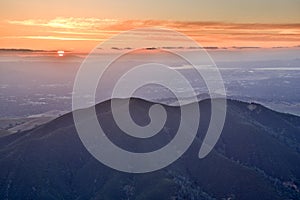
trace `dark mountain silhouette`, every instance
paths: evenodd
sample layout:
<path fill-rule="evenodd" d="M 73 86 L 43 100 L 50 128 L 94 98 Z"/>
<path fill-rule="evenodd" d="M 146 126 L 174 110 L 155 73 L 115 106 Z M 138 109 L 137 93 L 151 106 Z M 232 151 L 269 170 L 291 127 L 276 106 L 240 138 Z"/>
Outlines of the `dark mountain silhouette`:
<path fill-rule="evenodd" d="M 300 117 L 276 112 L 257 104 L 250 104 L 237 101 L 228 100 L 228 110 L 225 125 L 220 139 L 212 152 L 206 158 L 199 160 L 198 154 L 202 139 L 207 128 L 210 115 L 210 100 L 204 100 L 199 102 L 201 113 L 200 127 L 197 137 L 186 153 L 179 159 L 169 166 L 159 171 L 143 174 L 131 174 L 119 172 L 109 168 L 99 162 L 89 154 L 81 142 L 75 130 L 72 113 L 64 115 L 48 123 L 27 131 L 17 133 L 0 138 L 0 199 L 122 199 L 237 199 L 241 200 L 260 199 L 280 200 L 285 199 L 300 199 Z M 113 120 L 110 108 L 110 100 L 97 105 L 96 108 L 99 120 L 113 142 L 125 149 L 138 152 L 144 152 L 162 147 L 172 139 L 178 127 L 180 111 L 179 107 L 163 106 L 167 109 L 168 119 L 163 130 L 152 138 L 138 140 L 122 133 Z M 153 103 L 139 99 L 130 99 L 130 105 L 131 115 L 137 124 L 144 125 L 149 123 L 148 110 Z"/>

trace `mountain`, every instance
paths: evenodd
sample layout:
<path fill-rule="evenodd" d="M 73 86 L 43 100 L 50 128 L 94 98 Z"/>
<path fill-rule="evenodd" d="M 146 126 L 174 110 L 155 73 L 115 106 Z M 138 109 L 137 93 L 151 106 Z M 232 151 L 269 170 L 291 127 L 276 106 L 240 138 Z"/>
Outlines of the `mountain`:
<path fill-rule="evenodd" d="M 158 171 L 144 174 L 132 174 L 116 171 L 102 164 L 89 154 L 81 142 L 75 129 L 72 113 L 66 114 L 52 121 L 29 130 L 8 135 L 0 138 L 0 199 L 89 199 L 93 200 L 126 199 L 196 199 L 237 199 L 241 200 L 260 199 L 280 200 L 285 199 L 300 199 L 300 117 L 276 112 L 257 104 L 251 104 L 228 99 L 227 116 L 222 134 L 213 151 L 203 159 L 198 159 L 198 153 L 209 122 L 211 101 L 218 101 L 218 99 L 210 100 L 208 99 L 198 102 L 201 113 L 200 127 L 196 138 L 185 154 L 171 165 Z M 163 105 L 169 117 L 162 131 L 152 138 L 140 140 L 127 136 L 121 132 L 112 118 L 110 100 L 96 105 L 97 116 L 104 130 L 106 130 L 111 141 L 125 149 L 138 152 L 145 152 L 162 147 L 172 139 L 178 127 L 180 112 L 179 107 Z M 138 124 L 143 125 L 149 124 L 148 109 L 154 103 L 139 99 L 130 99 L 130 109 L 133 120 Z"/>

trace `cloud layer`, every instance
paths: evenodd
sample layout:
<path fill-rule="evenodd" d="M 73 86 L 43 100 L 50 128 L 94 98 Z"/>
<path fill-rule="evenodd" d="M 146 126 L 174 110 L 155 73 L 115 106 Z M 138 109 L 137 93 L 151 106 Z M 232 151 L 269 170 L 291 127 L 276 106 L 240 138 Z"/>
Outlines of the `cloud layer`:
<path fill-rule="evenodd" d="M 87 18 L 63 18 L 61 17 L 48 20 L 38 19 L 16 20 L 5 20 L 0 25 L 8 28 L 0 32 L 0 40 L 4 48 L 49 48 L 53 49 L 64 48 L 80 51 L 80 49 L 87 50 L 92 48 L 102 41 L 122 31 L 144 27 L 161 27 L 173 29 L 189 36 L 199 42 L 202 46 L 223 48 L 232 47 L 240 47 L 244 48 L 255 47 L 293 47 L 299 45 L 300 37 L 300 24 L 244 24 L 217 22 L 178 21 L 156 20 L 123 20 L 109 19 Z M 41 46 L 46 44 L 46 47 Z"/>

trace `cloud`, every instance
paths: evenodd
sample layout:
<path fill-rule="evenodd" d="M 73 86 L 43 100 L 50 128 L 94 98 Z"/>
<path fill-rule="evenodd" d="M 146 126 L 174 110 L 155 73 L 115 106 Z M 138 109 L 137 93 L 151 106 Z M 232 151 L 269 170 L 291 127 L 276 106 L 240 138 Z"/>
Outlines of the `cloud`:
<path fill-rule="evenodd" d="M 183 33 L 189 36 L 204 46 L 204 48 L 212 50 L 234 46 L 241 49 L 248 48 L 283 46 L 288 47 L 293 47 L 297 45 L 300 40 L 300 24 L 263 24 L 212 22 L 190 21 L 151 20 L 123 20 L 109 19 L 87 18 L 67 18 L 60 17 L 48 20 L 40 19 L 14 20 L 8 20 L 5 22 L 14 27 L 15 32 L 11 31 L 5 35 L 0 35 L 0 39 L 19 39 L 42 40 L 75 41 L 90 41 L 90 46 L 94 46 L 100 42 L 120 32 L 132 29 L 152 27 L 162 27 L 172 29 Z M 151 33 L 146 39 L 158 40 L 162 40 L 166 39 Z M 164 49 L 179 48 L 188 48 L 186 47 L 175 47 L 159 47 Z M 140 34 L 145 34 L 141 32 Z"/>
<path fill-rule="evenodd" d="M 11 24 L 21 25 L 28 26 L 41 26 L 54 28 L 71 29 L 93 29 L 93 27 L 98 26 L 96 27 L 103 26 L 107 26 L 108 24 L 112 24 L 117 22 L 117 20 L 111 19 L 107 19 L 87 18 L 65 18 L 59 17 L 54 19 L 48 20 L 35 19 L 21 20 L 8 20 L 7 22 Z"/>
<path fill-rule="evenodd" d="M 4 48 L 0 48 L 0 52 L 45 52 L 45 50 L 41 50 L 27 49 L 14 49 L 12 48 L 8 49 Z"/>
<path fill-rule="evenodd" d="M 52 36 L 22 36 L 22 38 L 31 39 L 40 39 L 51 40 L 55 40 L 72 41 L 101 41 L 104 39 L 98 38 L 91 38 L 75 37 L 68 37 Z"/>
<path fill-rule="evenodd" d="M 233 46 L 230 48 L 237 49 L 258 49 L 262 47 L 248 46 L 245 47 L 241 46 Z"/>
<path fill-rule="evenodd" d="M 128 47 L 123 48 L 117 47 L 111 47 L 112 50 L 130 50 L 134 48 Z M 97 49 L 101 49 L 103 48 L 99 48 Z"/>

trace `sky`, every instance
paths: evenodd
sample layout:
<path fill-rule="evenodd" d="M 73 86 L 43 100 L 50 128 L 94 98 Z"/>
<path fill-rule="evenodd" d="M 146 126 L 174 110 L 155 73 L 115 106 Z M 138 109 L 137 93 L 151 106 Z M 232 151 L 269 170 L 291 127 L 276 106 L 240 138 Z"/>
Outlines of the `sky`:
<path fill-rule="evenodd" d="M 239 0 L 211 0 L 207 1 L 199 0 L 159 0 L 146 0 L 142 1 L 134 0 L 115 1 L 99 0 L 53 0 L 49 1 L 31 0 L 24 1 L 14 0 L 0 0 L 0 48 L 18 48 L 52 50 L 61 50 L 79 52 L 88 52 L 101 42 L 122 31 L 138 28 L 149 27 L 161 27 L 170 28 L 188 35 L 204 46 L 229 47 L 235 46 L 242 47 L 261 47 L 265 48 L 276 47 L 294 47 L 300 45 L 300 0 L 253 0 L 249 1 Z"/>

